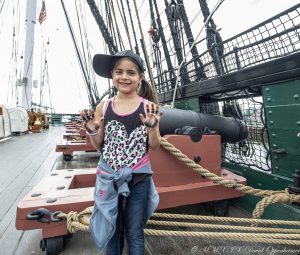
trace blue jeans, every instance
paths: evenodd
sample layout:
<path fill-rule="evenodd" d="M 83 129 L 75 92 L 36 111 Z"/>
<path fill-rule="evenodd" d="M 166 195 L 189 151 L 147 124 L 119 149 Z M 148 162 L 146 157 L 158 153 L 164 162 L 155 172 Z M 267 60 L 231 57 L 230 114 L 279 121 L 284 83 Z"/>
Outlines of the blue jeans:
<path fill-rule="evenodd" d="M 126 200 L 126 204 L 123 210 L 124 197 L 119 195 L 118 208 L 118 213 L 116 225 L 116 230 L 113 236 L 107 245 L 106 250 L 106 255 L 122 255 L 124 243 L 124 231 L 126 236 L 128 248 L 128 255 L 144 255 L 144 226 L 146 222 L 147 200 L 149 191 L 150 183 L 150 176 L 147 176 L 145 179 L 130 187 L 130 193 Z"/>

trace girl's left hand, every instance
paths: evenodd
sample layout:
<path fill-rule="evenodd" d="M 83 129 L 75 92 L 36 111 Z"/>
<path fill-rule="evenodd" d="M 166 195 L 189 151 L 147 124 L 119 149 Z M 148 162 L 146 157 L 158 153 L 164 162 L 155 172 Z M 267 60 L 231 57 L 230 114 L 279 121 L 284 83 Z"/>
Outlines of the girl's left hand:
<path fill-rule="evenodd" d="M 141 120 L 147 128 L 156 128 L 160 120 L 162 113 L 159 113 L 159 106 L 151 102 L 150 101 L 147 105 L 146 103 L 146 113 L 147 111 L 146 117 L 142 114 L 140 114 L 140 118 Z"/>

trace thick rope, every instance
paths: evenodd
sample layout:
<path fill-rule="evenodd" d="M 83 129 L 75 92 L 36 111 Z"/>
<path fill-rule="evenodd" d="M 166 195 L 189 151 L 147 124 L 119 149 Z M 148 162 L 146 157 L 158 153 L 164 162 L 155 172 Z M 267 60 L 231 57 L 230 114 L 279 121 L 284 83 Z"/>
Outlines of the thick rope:
<path fill-rule="evenodd" d="M 300 245 L 300 241 L 298 240 L 281 239 L 280 235 L 273 234 L 267 233 L 269 234 L 256 234 L 234 233 L 214 233 L 208 232 L 202 233 L 200 232 L 182 231 L 156 230 L 152 229 L 145 229 L 144 232 L 146 235 L 163 236 L 177 236 L 192 237 L 203 238 L 218 239 L 234 241 L 243 241 L 259 243 L 276 244 L 294 245 L 298 246 Z"/>
<path fill-rule="evenodd" d="M 252 188 L 252 187 L 230 181 L 211 173 L 185 156 L 181 151 L 176 148 L 165 139 L 161 137 L 161 145 L 169 152 L 195 171 L 199 172 L 202 176 L 218 184 L 233 188 L 239 191 L 257 196 L 262 196 L 263 198 L 257 205 L 253 213 L 253 219 L 241 218 L 214 217 L 210 216 L 193 215 L 158 213 L 154 213 L 152 217 L 156 217 L 196 220 L 204 220 L 218 222 L 222 221 L 225 222 L 251 223 L 252 227 L 238 226 L 231 226 L 183 222 L 148 220 L 148 226 L 154 225 L 169 226 L 197 227 L 203 228 L 228 230 L 266 232 L 264 233 L 231 233 L 219 232 L 217 233 L 207 232 L 177 231 L 149 229 L 144 230 L 145 234 L 159 236 L 184 236 L 217 239 L 236 241 L 243 241 L 273 244 L 300 245 L 300 229 L 262 228 L 255 227 L 259 224 L 272 224 L 281 225 L 300 226 L 300 222 L 296 221 L 270 220 L 259 219 L 267 206 L 274 203 L 300 202 L 300 195 L 289 194 L 287 190 L 283 191 L 261 190 Z M 74 233 L 78 231 L 89 231 L 89 221 L 94 207 L 89 207 L 79 213 L 75 212 L 61 213 L 57 217 L 66 220 L 69 232 Z"/>
<path fill-rule="evenodd" d="M 171 226 L 182 227 L 189 227 L 198 228 L 213 229 L 228 230 L 243 231 L 256 232 L 277 233 L 281 232 L 282 233 L 291 233 L 300 234 L 300 229 L 296 229 L 276 228 L 256 227 L 236 226 L 225 225 L 209 224 L 198 223 L 184 222 L 168 221 L 164 221 L 148 220 L 146 224 L 152 226 L 150 225 L 168 226 L 173 227 Z"/>
<path fill-rule="evenodd" d="M 268 197 L 264 197 L 261 201 L 257 203 L 256 207 L 253 212 L 253 214 L 252 212 L 253 218 L 258 219 L 263 213 L 265 208 L 271 204 L 278 203 L 288 203 L 294 200 L 297 200 L 297 198 L 300 195 L 296 196 L 292 194 L 289 194 L 288 189 L 286 189 L 285 192 L 285 194 L 281 193 L 280 194 L 272 195 Z M 255 223 L 251 225 L 253 226 L 257 226 Z M 293 196 L 292 198 L 290 197 Z"/>
<path fill-rule="evenodd" d="M 201 174 L 201 176 L 210 180 L 216 183 L 224 186 L 229 188 L 233 188 L 237 190 L 246 194 L 251 194 L 251 195 L 264 197 L 266 198 L 259 202 L 256 209 L 254 210 L 253 214 L 255 218 L 259 218 L 262 214 L 264 210 L 268 205 L 276 202 L 283 203 L 289 203 L 300 202 L 300 195 L 290 194 L 285 190 L 283 191 L 279 191 L 265 190 L 255 189 L 249 186 L 234 182 L 230 180 L 227 180 L 209 171 L 201 166 L 190 159 L 172 144 L 168 142 L 165 138 L 161 138 L 161 146 L 170 153 L 186 165 L 190 167 L 195 171 Z"/>
<path fill-rule="evenodd" d="M 224 217 L 207 216 L 199 215 L 188 215 L 182 214 L 162 213 L 154 213 L 152 217 L 160 217 L 170 219 L 176 219 L 193 220 L 206 221 L 223 222 L 244 223 L 248 224 L 257 223 L 269 225 L 279 225 L 296 226 L 300 227 L 300 221 L 295 221 L 275 220 L 260 219 L 244 218 Z"/>
<path fill-rule="evenodd" d="M 89 220 L 93 210 L 93 207 L 89 207 L 79 213 L 71 211 L 67 214 L 63 213 L 58 214 L 58 216 L 57 217 L 62 219 L 65 220 L 66 220 L 67 228 L 70 233 L 74 233 L 78 231 L 85 231 L 85 232 L 89 231 Z"/>
<path fill-rule="evenodd" d="M 192 237 L 203 238 L 218 239 L 234 241 L 242 241 L 273 244 L 292 245 L 300 245 L 300 230 L 298 229 L 263 228 L 237 226 L 215 225 L 207 224 L 184 222 L 161 221 L 149 220 L 147 226 L 155 225 L 168 226 L 199 227 L 211 229 L 217 229 L 228 230 L 266 232 L 264 233 L 247 233 L 235 232 L 231 233 L 221 232 L 213 233 L 215 232 L 204 232 L 182 231 L 161 230 L 151 229 L 145 229 L 144 232 L 146 235 L 163 236 L 175 236 Z M 82 231 L 89 232 L 89 220 L 93 210 L 92 206 L 79 213 L 71 211 L 68 214 L 62 213 L 57 216 L 67 221 L 67 228 L 70 233 L 74 233 L 78 231 Z M 218 219 L 222 219 L 223 222 L 232 219 L 238 220 L 238 218 L 226 218 L 205 216 L 173 214 L 177 218 L 191 219 L 207 217 L 211 220 Z M 154 216 L 169 218 L 173 215 L 171 214 L 158 213 Z M 284 221 L 284 223 L 292 223 L 288 221 Z M 258 220 L 261 221 L 268 221 L 266 220 Z M 273 222 L 277 222 L 274 219 Z"/>

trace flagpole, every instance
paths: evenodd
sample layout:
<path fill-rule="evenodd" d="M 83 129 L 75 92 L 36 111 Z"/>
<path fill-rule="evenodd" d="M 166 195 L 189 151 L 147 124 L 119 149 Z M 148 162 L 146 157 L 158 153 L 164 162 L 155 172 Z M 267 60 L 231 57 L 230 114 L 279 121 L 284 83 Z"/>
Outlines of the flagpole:
<path fill-rule="evenodd" d="M 24 64 L 23 73 L 22 96 L 22 105 L 25 109 L 29 109 L 31 108 L 32 98 L 32 86 L 33 82 L 32 79 L 33 67 L 34 45 L 34 36 L 36 20 L 36 0 L 27 0 L 26 13 L 26 36 L 25 45 Z"/>

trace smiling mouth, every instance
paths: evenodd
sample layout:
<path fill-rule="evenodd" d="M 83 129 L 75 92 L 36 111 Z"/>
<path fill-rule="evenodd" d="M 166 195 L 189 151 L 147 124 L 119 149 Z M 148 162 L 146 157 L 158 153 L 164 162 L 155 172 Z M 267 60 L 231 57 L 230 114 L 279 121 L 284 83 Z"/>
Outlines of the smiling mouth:
<path fill-rule="evenodd" d="M 131 84 L 132 83 L 118 83 L 123 86 L 127 86 Z"/>

